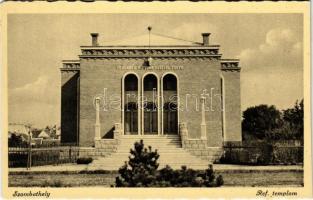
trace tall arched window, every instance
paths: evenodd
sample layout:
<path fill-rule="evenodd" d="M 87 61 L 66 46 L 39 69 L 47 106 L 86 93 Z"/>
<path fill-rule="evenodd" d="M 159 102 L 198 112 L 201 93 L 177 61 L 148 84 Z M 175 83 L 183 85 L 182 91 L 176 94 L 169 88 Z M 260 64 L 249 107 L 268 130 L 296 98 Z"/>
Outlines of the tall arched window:
<path fill-rule="evenodd" d="M 225 119 L 226 121 L 225 116 L 225 89 L 224 85 L 225 85 L 224 79 L 221 75 L 220 81 L 221 93 L 221 106 L 220 104 L 221 110 L 222 126 L 222 136 L 225 141 L 226 124 L 225 126 Z"/>
<path fill-rule="evenodd" d="M 124 79 L 124 134 L 138 134 L 138 113 L 139 115 L 138 108 L 138 79 L 136 75 L 134 74 L 128 74 Z"/>
<path fill-rule="evenodd" d="M 178 132 L 178 119 L 177 104 L 178 106 L 177 97 L 177 77 L 172 74 L 168 74 L 163 77 L 163 129 L 163 133 L 166 134 L 177 134 Z"/>
<path fill-rule="evenodd" d="M 143 106 L 144 108 L 143 123 L 144 129 L 143 127 L 144 133 L 145 134 L 158 134 L 158 111 L 157 107 L 158 103 L 158 88 L 157 77 L 153 74 L 149 74 L 144 77 L 143 84 L 143 93 L 145 101 Z"/>

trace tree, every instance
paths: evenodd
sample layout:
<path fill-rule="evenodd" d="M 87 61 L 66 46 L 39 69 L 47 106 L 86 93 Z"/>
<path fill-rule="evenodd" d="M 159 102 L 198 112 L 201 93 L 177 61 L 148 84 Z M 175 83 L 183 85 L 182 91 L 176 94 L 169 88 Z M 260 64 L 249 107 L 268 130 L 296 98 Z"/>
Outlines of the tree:
<path fill-rule="evenodd" d="M 119 170 L 120 176 L 116 178 L 116 187 L 147 187 L 151 186 L 155 182 L 157 169 L 159 165 L 157 161 L 159 157 L 157 150 L 153 151 L 150 145 L 148 151 L 147 148 L 144 148 L 143 140 L 139 140 L 141 141 L 134 144 L 134 150 L 132 149 L 130 150 L 131 156 L 129 156 L 129 161 L 124 164 Z"/>
<path fill-rule="evenodd" d="M 289 109 L 283 110 L 283 118 L 285 123 L 288 123 L 291 129 L 291 132 L 295 134 L 294 135 L 297 139 L 303 138 L 304 122 L 304 111 L 303 98 L 300 102 L 300 104 L 297 100 L 294 106 L 294 107 Z"/>
<path fill-rule="evenodd" d="M 22 145 L 26 145 L 27 143 L 23 141 L 22 137 L 21 135 L 17 135 L 14 133 L 12 133 L 10 138 L 8 140 L 8 146 L 11 147 L 17 147 Z"/>
<path fill-rule="evenodd" d="M 243 133 L 245 133 L 256 136 L 259 139 L 264 139 L 267 133 L 281 126 L 282 122 L 281 116 L 281 112 L 274 107 L 276 106 L 270 105 L 272 106 L 264 105 L 258 105 L 260 106 L 251 107 L 245 110 L 243 113 L 242 129 Z"/>
<path fill-rule="evenodd" d="M 153 151 L 151 147 L 147 148 L 144 148 L 143 140 L 134 144 L 135 149 L 130 151 L 131 155 L 128 162 L 126 162 L 119 170 L 119 175 L 116 179 L 116 187 L 218 187 L 224 184 L 222 175 L 216 177 L 211 164 L 209 167 L 205 172 L 199 171 L 201 172 L 192 169 L 188 169 L 186 166 L 182 166 L 180 170 L 174 170 L 168 165 L 159 171 L 157 170 L 159 165 L 157 162 L 159 157 L 157 150 Z"/>

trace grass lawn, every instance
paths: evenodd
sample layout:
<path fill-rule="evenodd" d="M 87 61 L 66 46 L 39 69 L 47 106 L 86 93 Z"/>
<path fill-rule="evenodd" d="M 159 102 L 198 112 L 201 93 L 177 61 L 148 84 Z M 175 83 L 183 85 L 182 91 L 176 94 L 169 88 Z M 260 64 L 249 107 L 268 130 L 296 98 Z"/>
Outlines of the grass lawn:
<path fill-rule="evenodd" d="M 45 173 L 41 172 L 31 173 L 9 173 L 9 187 L 70 187 L 85 187 L 96 186 L 109 187 L 114 184 L 117 173 L 115 172 L 99 172 L 94 174 L 73 172 L 64 173 L 58 172 L 47 172 Z M 245 171 L 247 172 L 240 171 L 236 172 L 232 171 L 230 172 L 225 171 L 221 172 L 216 172 L 216 174 L 221 174 L 224 179 L 224 187 L 233 186 L 246 186 L 250 187 L 259 186 L 296 186 L 301 187 L 303 184 L 303 171 Z"/>

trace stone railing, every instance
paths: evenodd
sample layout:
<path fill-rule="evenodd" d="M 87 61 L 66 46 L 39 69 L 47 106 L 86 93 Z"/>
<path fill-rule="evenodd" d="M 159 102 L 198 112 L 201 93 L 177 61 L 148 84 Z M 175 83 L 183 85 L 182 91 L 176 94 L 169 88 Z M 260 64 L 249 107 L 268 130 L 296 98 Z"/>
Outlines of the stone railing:
<path fill-rule="evenodd" d="M 95 156 L 105 156 L 110 154 L 116 152 L 117 148 L 118 145 L 120 141 L 121 129 L 121 124 L 119 123 L 115 123 L 114 132 L 114 138 L 110 139 L 107 139 L 95 138 Z"/>
<path fill-rule="evenodd" d="M 193 155 L 198 157 L 204 160 L 208 160 L 213 162 L 219 158 L 222 152 L 222 148 L 210 147 L 207 146 L 207 139 L 202 137 L 203 138 L 198 138 L 192 139 L 194 138 L 189 138 L 188 133 L 187 123 L 183 122 L 181 122 L 179 128 L 181 138 L 182 146 L 182 147 Z"/>
<path fill-rule="evenodd" d="M 197 139 L 199 138 L 193 139 L 189 138 L 188 135 L 187 123 L 180 123 L 180 133 L 181 137 L 182 145 L 183 148 L 189 150 L 193 150 L 191 151 L 198 149 L 206 149 L 207 147 L 207 139 Z"/>
<path fill-rule="evenodd" d="M 181 138 L 182 143 L 182 147 L 185 148 L 185 144 L 184 140 L 185 142 L 188 138 L 188 134 L 187 125 L 186 123 L 180 123 L 179 126 L 179 130 Z"/>
<path fill-rule="evenodd" d="M 113 136 L 116 141 L 117 139 L 118 144 L 120 141 L 120 137 L 122 134 L 122 130 L 121 123 L 115 123 L 114 130 L 114 136 Z"/>

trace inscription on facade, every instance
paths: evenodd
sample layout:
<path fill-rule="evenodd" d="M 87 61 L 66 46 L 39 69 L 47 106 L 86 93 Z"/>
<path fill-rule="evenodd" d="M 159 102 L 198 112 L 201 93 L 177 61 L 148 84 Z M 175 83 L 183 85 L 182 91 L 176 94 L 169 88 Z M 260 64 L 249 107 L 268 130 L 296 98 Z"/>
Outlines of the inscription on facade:
<path fill-rule="evenodd" d="M 182 70 L 185 68 L 182 66 L 117 66 L 116 69 L 121 70 Z"/>

